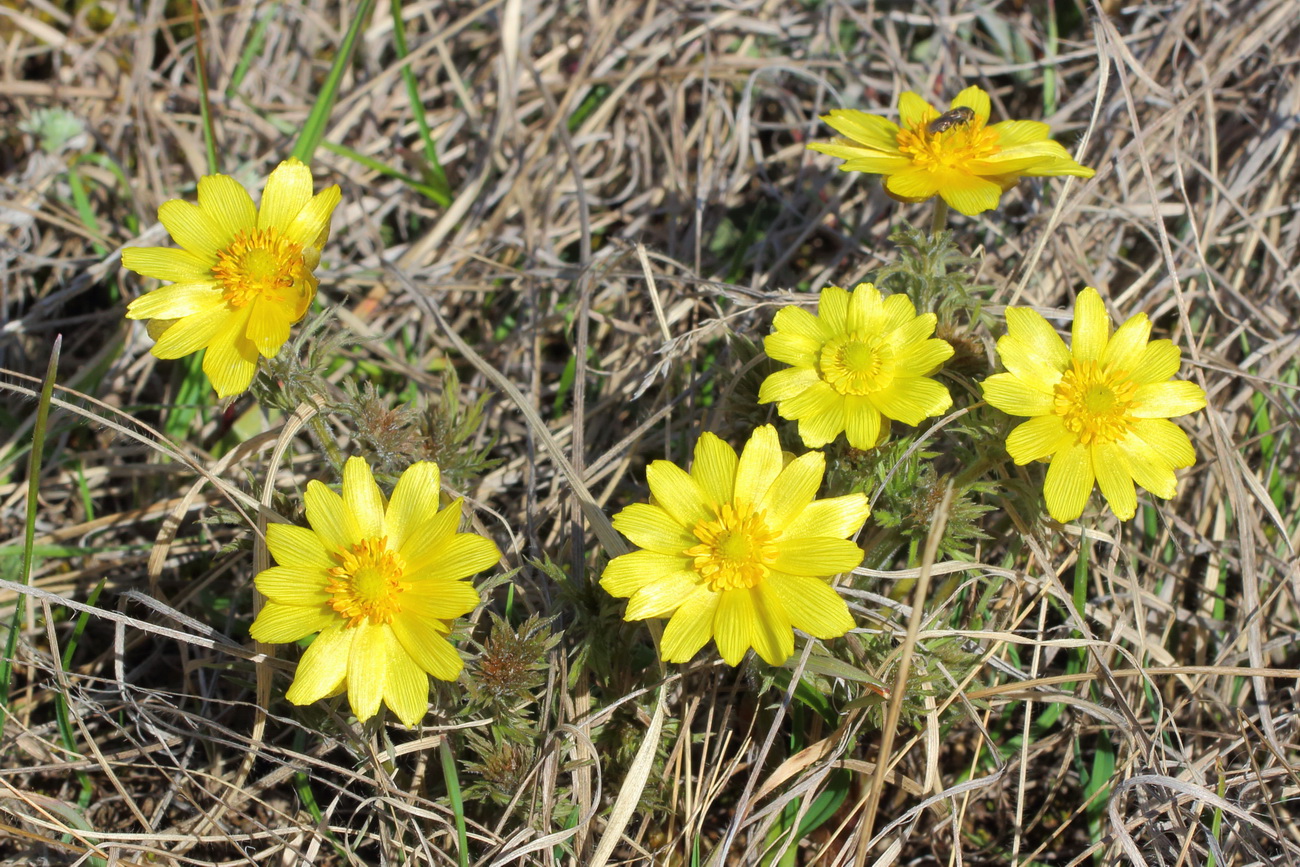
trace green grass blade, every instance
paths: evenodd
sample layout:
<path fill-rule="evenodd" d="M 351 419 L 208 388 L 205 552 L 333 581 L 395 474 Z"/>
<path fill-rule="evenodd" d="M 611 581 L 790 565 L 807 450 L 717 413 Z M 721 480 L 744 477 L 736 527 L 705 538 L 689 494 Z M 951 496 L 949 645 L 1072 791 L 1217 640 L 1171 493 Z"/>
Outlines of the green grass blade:
<path fill-rule="evenodd" d="M 401 69 L 413 115 L 419 129 L 424 148 L 424 156 L 435 186 L 448 200 L 443 206 L 450 204 L 450 188 L 444 171 L 437 156 L 436 142 L 433 137 L 419 92 L 418 84 L 410 63 L 403 63 Z M 394 47 L 399 61 L 404 61 L 408 55 L 401 0 L 391 0 L 392 13 L 394 21 Z"/>
<path fill-rule="evenodd" d="M 339 86 L 345 70 L 351 59 L 356 40 L 370 14 L 374 0 L 360 0 L 355 9 L 353 18 L 335 56 L 334 61 L 291 154 L 308 165 L 322 139 L 337 95 Z"/>
<path fill-rule="evenodd" d="M 450 806 L 455 820 L 457 836 L 457 858 L 459 867 L 468 867 L 468 847 L 464 805 L 454 758 L 452 754 L 448 738 L 444 735 L 440 740 L 439 749 L 442 767 Z"/>
<path fill-rule="evenodd" d="M 33 431 L 33 443 L 29 459 L 27 497 L 24 533 L 24 551 L 19 581 L 23 585 L 29 584 L 34 562 L 34 546 L 36 519 L 39 506 L 38 493 L 48 418 L 63 336 L 59 335 L 54 340 L 46 375 L 40 394 Z M 8 716 L 14 659 L 16 655 L 17 641 L 25 610 L 25 595 L 19 594 L 15 601 L 15 606 L 5 644 L 4 655 L 0 662 L 0 711 L 0 734 Z"/>
<path fill-rule="evenodd" d="M 241 54 L 225 92 L 228 99 L 233 99 L 239 89 L 253 62 L 259 55 L 265 42 L 265 37 L 268 27 L 278 14 L 284 0 L 276 0 L 263 14 L 256 24 Z"/>
<path fill-rule="evenodd" d="M 198 81 L 199 108 L 209 174 L 216 174 L 219 170 L 214 127 L 212 121 L 202 23 L 198 0 L 191 0 L 194 26 L 195 44 L 195 64 Z"/>

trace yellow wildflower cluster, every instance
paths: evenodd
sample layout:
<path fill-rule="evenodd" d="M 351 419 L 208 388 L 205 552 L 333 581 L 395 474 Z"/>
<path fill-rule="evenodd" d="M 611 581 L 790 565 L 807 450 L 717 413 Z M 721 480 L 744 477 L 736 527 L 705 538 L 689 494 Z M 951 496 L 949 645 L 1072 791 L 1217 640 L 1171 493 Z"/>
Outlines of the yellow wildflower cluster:
<path fill-rule="evenodd" d="M 849 291 L 833 285 L 820 292 L 815 313 L 793 305 L 779 310 L 763 346 L 769 358 L 787 366 L 763 380 L 757 399 L 794 425 L 807 453 L 784 453 L 774 425 L 755 428 L 739 453 L 713 432 L 699 436 L 689 470 L 660 459 L 645 470 L 651 500 L 623 507 L 612 522 L 638 549 L 610 560 L 599 582 L 612 596 L 628 598 L 625 619 L 668 618 L 660 649 L 666 662 L 687 662 L 712 640 L 725 663 L 737 666 L 751 648 L 767 664 L 782 665 L 794 654 L 794 629 L 821 640 L 843 636 L 855 623 L 833 579 L 860 566 L 865 553 L 854 540 L 872 511 L 863 493 L 817 499 L 827 464 L 821 449 L 844 435 L 850 449 L 871 450 L 888 440 L 893 422 L 914 426 L 950 411 L 953 397 L 936 376 L 955 349 L 934 336 L 938 318 L 902 294 L 884 295 L 870 282 Z M 352 457 L 343 468 L 341 494 L 314 480 L 304 494 L 308 528 L 273 522 L 265 538 L 276 565 L 255 576 L 265 602 L 250 631 L 257 642 L 288 643 L 312 637 L 286 696 L 299 705 L 346 692 L 353 713 L 364 722 L 386 705 L 406 726 L 418 724 L 428 707 L 428 676 L 451 681 L 462 672 L 462 659 L 448 639 L 454 620 L 478 607 L 481 595 L 466 579 L 496 564 L 502 554 L 489 538 L 458 531 L 463 504 L 442 505 L 440 468 L 426 461 L 409 466 L 386 499 L 365 460 Z M 1205 407 L 1204 390 L 1175 378 L 1182 355 L 1169 340 L 1150 341 L 1151 322 L 1140 312 L 1113 331 L 1100 294 L 1088 287 L 1077 298 L 1070 345 L 1033 309 L 1010 307 L 997 351 L 1006 370 L 980 383 L 988 405 L 1027 420 L 1010 432 L 1005 448 L 1016 465 L 1048 461 L 1044 493 L 1048 511 L 1059 522 L 1079 518 L 1095 485 L 1121 521 L 1136 515 L 1138 485 L 1163 499 L 1175 496 L 1175 470 L 1194 465 L 1192 442 L 1170 419 Z M 205 348 L 203 368 L 221 399 L 248 389 L 260 359 L 274 357 L 316 297 L 316 269 L 340 195 L 337 184 L 314 194 L 311 170 L 291 158 L 271 172 L 259 208 L 241 185 L 223 174 L 200 179 L 196 204 L 169 200 L 158 216 L 180 248 L 127 248 L 124 267 L 172 283 L 131 301 L 126 316 L 147 321 L 158 358 L 176 358 Z M 1093 175 L 1048 138 L 1047 125 L 1023 119 L 990 124 L 989 94 L 973 86 L 959 93 L 943 113 L 912 92 L 899 97 L 899 123 L 857 111 L 833 110 L 825 119 L 843 138 L 809 147 L 844 159 L 843 170 L 883 174 L 889 195 L 913 203 L 936 196 L 964 215 L 990 210 L 1021 176 Z"/>

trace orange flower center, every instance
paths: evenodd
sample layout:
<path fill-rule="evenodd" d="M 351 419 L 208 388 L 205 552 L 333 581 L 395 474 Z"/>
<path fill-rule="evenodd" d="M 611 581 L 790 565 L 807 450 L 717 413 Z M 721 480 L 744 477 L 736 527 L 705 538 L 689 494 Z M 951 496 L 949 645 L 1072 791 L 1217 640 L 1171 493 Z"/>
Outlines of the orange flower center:
<path fill-rule="evenodd" d="M 1130 412 L 1138 385 L 1129 379 L 1127 371 L 1112 371 L 1101 368 L 1096 362 L 1075 360 L 1054 388 L 1054 413 L 1062 418 L 1065 428 L 1077 436 L 1079 442 L 1085 445 L 1113 443 L 1123 438 L 1132 430 L 1133 418 Z"/>
<path fill-rule="evenodd" d="M 778 549 L 775 543 L 780 534 L 767 527 L 764 512 L 755 513 L 748 505 L 723 504 L 714 520 L 701 520 L 692 531 L 701 542 L 684 553 L 694 559 L 694 569 L 717 591 L 753 588 L 761 582 L 778 556 Z"/>
<path fill-rule="evenodd" d="M 930 119 L 913 128 L 900 130 L 897 136 L 898 149 L 911 158 L 914 165 L 933 171 L 946 168 L 965 170 L 968 162 L 987 158 L 1001 151 L 998 132 L 987 128 L 978 119 L 962 124 L 958 124 L 938 133 L 931 133 L 927 127 Z"/>
<path fill-rule="evenodd" d="M 347 621 L 347 628 L 355 627 L 367 618 L 375 625 L 387 624 L 401 609 L 399 597 L 410 585 L 402 580 L 405 564 L 396 552 L 388 549 L 386 536 L 361 541 L 350 549 L 340 549 L 333 555 L 341 564 L 329 570 L 330 582 L 325 589 L 331 597 L 329 605 Z"/>
<path fill-rule="evenodd" d="M 894 349 L 880 336 L 861 337 L 854 332 L 827 342 L 822 348 L 819 363 L 822 378 L 838 392 L 845 395 L 865 395 L 886 388 L 894 379 L 895 359 Z"/>
<path fill-rule="evenodd" d="M 305 270 L 302 245 L 284 238 L 276 228 L 240 230 L 227 248 L 217 253 L 213 274 L 223 289 L 225 300 L 238 309 L 261 297 L 280 304 L 289 302 L 295 282 L 301 278 Z"/>

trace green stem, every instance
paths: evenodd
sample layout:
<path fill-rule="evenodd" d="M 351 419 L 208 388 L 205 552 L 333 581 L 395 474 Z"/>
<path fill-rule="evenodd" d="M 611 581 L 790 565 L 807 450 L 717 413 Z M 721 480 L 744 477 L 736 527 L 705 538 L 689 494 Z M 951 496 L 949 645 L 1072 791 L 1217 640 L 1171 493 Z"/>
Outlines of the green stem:
<path fill-rule="evenodd" d="M 946 228 L 949 211 L 949 207 L 946 201 L 941 198 L 936 197 L 935 202 L 935 207 L 932 217 L 930 232 L 931 236 L 935 236 Z"/>
<path fill-rule="evenodd" d="M 459 867 L 468 867 L 468 850 L 464 806 L 454 759 L 451 749 L 449 738 L 445 732 L 440 739 L 439 748 L 442 768 L 450 805 L 456 825 L 458 850 L 457 855 Z"/>
<path fill-rule="evenodd" d="M 35 558 L 34 540 L 37 515 L 40 503 L 38 496 L 46 435 L 46 429 L 61 348 L 62 337 L 58 334 L 54 341 L 39 399 L 32 434 L 32 444 L 29 457 L 23 551 L 18 583 L 24 586 L 29 586 Z M 0 711 L 0 732 L 2 732 L 10 701 L 10 691 L 18 638 L 24 617 L 26 596 L 20 593 L 16 598 L 0 665 Z"/>
<path fill-rule="evenodd" d="M 342 456 L 320 413 L 311 416 L 310 424 L 329 460 L 337 472 L 341 473 L 344 461 Z"/>

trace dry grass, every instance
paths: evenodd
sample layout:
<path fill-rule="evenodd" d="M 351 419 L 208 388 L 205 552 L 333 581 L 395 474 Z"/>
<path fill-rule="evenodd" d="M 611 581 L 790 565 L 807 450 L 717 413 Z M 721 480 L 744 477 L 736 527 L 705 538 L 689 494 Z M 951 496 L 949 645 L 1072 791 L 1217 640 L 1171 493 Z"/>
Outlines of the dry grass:
<path fill-rule="evenodd" d="M 1300 465 L 1296 454 L 1300 225 L 1300 20 L 1294 0 L 1225 0 L 1089 10 L 1054 43 L 1036 3 L 849 4 L 838 2 L 410 2 L 403 8 L 413 68 L 456 200 L 448 209 L 344 154 L 318 151 L 314 172 L 343 187 L 320 296 L 355 335 L 329 378 L 364 377 L 402 400 L 440 398 L 445 364 L 459 371 L 465 405 L 486 394 L 485 422 L 472 439 L 502 462 L 463 490 L 517 574 L 491 591 L 465 632 L 484 642 L 492 612 L 550 617 L 562 640 L 524 713 L 539 729 L 508 808 L 481 798 L 468 804 L 470 863 L 758 864 L 769 846 L 804 864 L 1300 864 L 1296 722 Z M 0 604 L 29 599 L 0 747 L 0 852 L 15 864 L 188 864 L 456 863 L 456 836 L 438 751 L 445 741 L 466 761 L 493 720 L 460 713 L 462 689 L 442 689 L 422 729 L 356 727 L 337 706 L 297 709 L 281 700 L 295 652 L 264 658 L 246 638 L 253 605 L 251 539 L 259 501 L 285 511 L 307 480 L 330 470 L 299 424 L 240 400 L 225 414 L 121 314 L 143 285 L 118 265 L 121 246 L 165 243 L 155 211 L 206 173 L 188 3 L 0 3 L 0 196 L 4 468 L 0 491 Z M 742 433 L 726 399 L 744 362 L 729 334 L 757 340 L 792 289 L 852 284 L 896 255 L 887 237 L 901 220 L 928 220 L 927 206 L 898 206 L 871 179 L 839 173 L 803 145 L 826 134 L 816 115 L 838 105 L 885 111 L 905 88 L 947 99 L 969 80 L 993 91 L 995 116 L 1043 117 L 1045 83 L 1055 92 L 1054 133 L 1099 172 L 1093 180 L 1021 185 L 996 212 L 953 222 L 961 246 L 980 252 L 991 314 L 1012 303 L 1067 310 L 1077 288 L 1093 284 L 1124 316 L 1143 310 L 1184 349 L 1186 375 L 1207 389 L 1210 409 L 1182 421 L 1200 456 L 1171 503 L 1155 501 L 1127 526 L 1104 514 L 1064 528 L 999 508 L 983 522 L 991 535 L 965 562 L 896 559 L 845 587 L 864 630 L 848 643 L 886 648 L 876 674 L 889 680 L 902 658 L 929 679 L 910 715 L 882 738 L 879 707 L 844 707 L 861 689 L 843 660 L 816 682 L 833 685 L 839 723 L 828 726 L 757 667 L 728 668 L 708 654 L 658 674 L 629 664 L 648 645 L 644 627 L 613 628 L 592 585 L 605 556 L 591 502 L 609 511 L 644 495 L 642 467 L 657 456 L 683 461 L 697 432 Z M 202 23 L 223 170 L 251 184 L 285 156 L 352 14 L 320 0 L 282 4 L 204 4 Z M 326 137 L 399 171 L 418 175 L 418 136 L 394 55 L 391 12 L 380 3 L 344 82 Z M 33 401 L 56 332 L 65 338 L 35 526 L 40 555 L 29 589 L 17 584 Z M 85 121 L 86 135 L 51 156 L 15 123 L 55 106 Z M 787 804 L 805 810 L 832 788 L 847 797 L 802 841 L 773 833 Z M 934 589 L 924 610 L 891 600 L 891 587 L 917 576 Z M 263 21 L 265 42 L 229 99 L 242 51 Z M 90 615 L 70 665 L 58 662 L 80 611 Z M 75 750 L 59 737 L 55 701 L 67 702 Z M 243 509 L 246 522 L 199 523 L 217 507 Z M 345 452 L 357 431 L 337 412 L 332 421 Z M 575 577 L 567 590 L 539 561 L 546 556 Z M 967 667 L 950 672 L 942 647 L 959 649 Z M 1083 611 L 1074 606 L 1074 575 L 1087 581 Z M 1008 489 L 1034 474 L 1005 465 Z M 259 712 L 257 671 L 274 698 Z"/>

